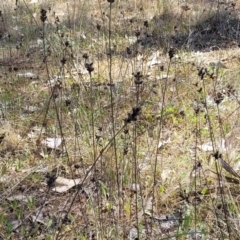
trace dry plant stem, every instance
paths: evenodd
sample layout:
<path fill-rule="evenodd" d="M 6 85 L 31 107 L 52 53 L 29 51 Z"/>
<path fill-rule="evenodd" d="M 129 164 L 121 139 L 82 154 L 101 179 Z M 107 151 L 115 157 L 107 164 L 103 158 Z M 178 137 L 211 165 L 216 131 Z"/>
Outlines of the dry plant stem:
<path fill-rule="evenodd" d="M 139 185 L 140 187 L 141 183 L 139 182 L 138 171 L 137 149 L 137 124 L 138 123 L 134 122 L 134 127 L 133 131 L 134 135 L 134 140 L 133 157 L 133 161 L 134 175 L 133 177 L 135 186 Z M 136 217 L 137 235 L 137 239 L 139 239 L 140 235 L 139 226 L 138 209 L 138 191 L 137 187 L 136 187 L 135 202 L 135 211 Z M 137 90 L 136 93 L 136 106 L 138 106 L 139 102 L 139 85 L 136 85 Z"/>
<path fill-rule="evenodd" d="M 217 210 L 214 203 L 214 197 L 211 196 L 212 195 L 211 191 L 210 191 L 209 192 L 211 197 L 210 200 L 211 198 L 211 200 L 213 211 L 215 214 L 216 219 L 218 226 L 219 226 L 222 238 L 222 239 L 226 239 L 224 237 L 224 233 L 220 225 L 220 221 L 219 217 L 217 213 Z M 208 191 L 209 190 L 210 190 L 210 188 L 208 181 L 206 181 Z M 203 175 L 206 180 L 207 178 L 207 176 L 206 176 L 204 171 L 203 170 Z"/>
<path fill-rule="evenodd" d="M 73 176 L 72 165 L 71 167 L 69 156 L 67 149 L 66 143 L 64 139 L 64 135 L 61 123 L 61 121 L 57 107 L 56 102 L 53 96 L 54 92 L 54 90 L 51 84 L 49 71 L 47 57 L 46 53 L 45 36 L 45 22 L 43 22 L 43 42 L 44 56 L 44 60 L 47 73 L 47 74 L 49 81 L 50 88 L 51 92 L 51 95 L 50 100 L 52 99 L 53 99 L 53 101 L 56 113 L 57 120 L 59 127 L 60 133 L 63 143 L 63 147 L 65 148 L 67 160 L 70 170 L 72 176 Z M 49 108 L 48 108 L 46 113 L 45 116 L 46 118 L 48 111 Z M 62 66 L 62 70 L 64 70 L 64 63 Z M 75 199 L 78 195 L 78 191 L 75 197 Z M 43 204 L 42 208 L 44 206 L 44 202 Z M 50 105 L 50 101 L 49 102 Z M 75 184 L 76 186 L 76 183 Z M 47 194 L 46 195 L 47 197 Z"/>
<path fill-rule="evenodd" d="M 101 158 L 102 157 L 104 152 L 107 150 L 114 140 L 114 137 L 116 137 L 119 135 L 126 126 L 128 124 L 124 124 L 124 126 L 117 132 L 116 132 L 115 136 L 111 138 L 104 148 L 101 151 L 90 168 L 86 173 L 82 181 L 79 185 L 79 186 L 83 186 L 83 185 L 87 179 L 89 175 L 93 170 L 95 167 L 97 163 Z M 69 206 L 67 210 L 66 211 L 65 217 L 67 217 L 72 207 L 74 202 L 75 202 L 77 196 L 78 196 L 80 189 L 80 187 L 79 187 L 73 196 Z M 57 240 L 61 231 L 61 226 L 58 228 L 60 229 L 58 233 L 57 234 L 55 239 Z M 62 223 L 61 224 L 62 226 Z"/>
<path fill-rule="evenodd" d="M 139 222 L 142 220 L 142 216 L 145 223 L 146 229 L 146 233 L 149 234 L 149 231 L 145 213 L 145 206 L 143 197 L 144 195 L 142 191 L 142 187 L 140 179 L 140 171 L 138 161 L 138 157 L 137 155 L 138 151 L 137 132 L 137 124 L 135 121 L 134 128 L 134 164 L 135 164 L 134 168 L 135 172 L 134 171 L 135 184 L 139 184 L 139 195 L 141 198 L 142 209 L 139 213 L 138 206 L 138 190 L 136 187 L 136 196 L 135 200 L 136 214 L 136 218 L 137 226 L 139 226 Z M 137 91 L 136 102 L 136 106 L 140 105 L 139 104 L 140 98 L 140 85 L 137 85 Z M 138 238 L 140 238 L 140 234 L 139 227 L 137 227 Z M 146 200 L 148 197 L 149 196 L 146 196 Z"/>
<path fill-rule="evenodd" d="M 211 122 L 210 115 L 208 107 L 208 104 L 206 98 L 206 87 L 205 80 L 203 77 L 203 91 L 205 98 L 205 103 L 207 115 L 207 120 L 209 127 L 209 131 L 211 142 L 212 142 L 213 150 L 214 154 L 216 151 L 215 140 L 213 132 L 212 124 Z M 228 232 L 231 240 L 230 229 L 228 222 L 227 212 L 225 204 L 224 196 L 225 195 L 221 194 L 221 200 L 224 210 L 225 217 L 227 224 Z M 215 168 L 217 173 L 218 181 L 218 185 L 220 189 L 222 188 L 221 179 L 221 175 L 216 158 L 215 160 Z M 218 223 L 222 236 L 223 240 L 224 238 L 224 234 L 220 225 L 219 219 L 216 212 L 217 222 Z"/>
<path fill-rule="evenodd" d="M 33 13 L 29 7 L 25 0 L 23 0 L 23 2 L 28 11 L 31 15 L 31 16 L 33 19 L 36 25 L 38 26 L 38 24 L 35 18 Z M 17 1 L 16 0 L 16 2 L 17 2 Z"/>
<path fill-rule="evenodd" d="M 3 70 L 0 74 L 1 94 L 0 107 L 5 116 L 0 116 L 3 122 L 0 135 L 2 166 L 2 197 L 4 201 L 1 206 L 0 223 L 0 238 L 38 238 L 40 226 L 41 237 L 57 239 L 87 238 L 108 239 L 145 238 L 149 239 L 192 238 L 240 239 L 238 225 L 239 206 L 238 175 L 228 163 L 229 157 L 239 158 L 236 129 L 240 107 L 237 77 L 239 73 L 238 68 L 239 20 L 240 6 L 238 1 L 190 1 L 174 0 L 164 1 L 96 0 L 89 2 L 83 0 L 38 2 L 29 0 L 15 1 L 5 0 L 0 15 L 1 22 L 0 35 L 3 52 L 0 60 Z M 55 189 L 48 181 L 41 195 L 37 194 L 44 175 L 47 169 L 21 171 L 29 165 L 57 165 L 57 176 L 62 175 L 71 182 L 80 177 L 80 182 L 65 192 L 52 194 Z M 79 56 L 85 52 L 90 53 L 97 68 L 93 73 L 85 72 Z M 142 85 L 134 85 L 129 74 L 138 70 L 146 76 Z M 165 59 L 165 52 L 171 45 L 180 51 L 177 60 Z M 46 137 L 50 139 L 61 138 L 61 146 L 55 151 L 42 141 Z M 176 217 L 175 210 L 180 210 L 179 221 L 172 227 L 171 219 L 162 220 L 162 216 Z M 214 162 L 207 167 L 207 151 L 213 146 L 214 153 L 210 155 Z M 222 150 L 218 138 L 224 139 L 231 127 L 231 131 L 226 137 L 226 151 Z M 195 69 L 202 69 L 206 76 L 199 81 Z M 39 11 L 46 13 L 45 27 L 39 18 Z M 133 110 L 140 109 L 139 116 L 130 118 Z M 213 68 L 219 63 L 224 62 L 226 69 Z M 12 128 L 6 129 L 6 137 L 2 138 L 2 133 L 5 129 L 5 122 Z M 154 87 L 151 96 L 146 97 L 152 83 Z M 53 203 L 55 207 L 47 206 L 47 202 Z M 175 171 L 177 175 L 172 179 L 171 174 Z M 120 118 L 127 113 L 123 123 Z M 32 74 L 39 78 L 27 78 Z M 8 180 L 8 175 L 17 177 Z M 167 223 L 163 230 L 162 222 Z M 74 176 L 70 175 L 73 168 Z"/>
<path fill-rule="evenodd" d="M 46 53 L 45 36 L 45 24 L 43 21 L 43 42 L 44 56 L 44 60 L 47 73 L 48 78 L 49 80 L 49 84 L 51 92 L 51 95 L 50 100 L 52 99 L 53 101 L 56 113 L 57 120 L 63 144 L 63 148 L 64 146 L 65 148 L 67 159 L 72 176 L 73 176 L 73 174 L 70 162 L 69 155 L 67 149 L 66 144 L 62 127 L 61 122 L 61 121 L 57 107 L 56 102 L 53 96 L 54 92 L 54 90 L 51 84 L 49 71 L 47 57 Z M 49 105 L 48 108 L 46 112 L 45 116 L 46 118 L 49 109 Z M 64 65 L 61 67 L 64 68 Z M 50 105 L 50 102 L 49 103 Z"/>
<path fill-rule="evenodd" d="M 223 203 L 223 208 L 225 216 L 226 223 L 228 231 L 229 239 L 232 239 L 231 234 L 231 230 L 229 220 L 227 214 L 227 204 L 224 203 L 227 203 L 226 197 L 224 193 L 222 193 L 221 195 L 222 205 Z M 218 171 L 217 169 L 218 178 L 222 178 L 222 174 L 221 174 L 224 162 L 225 161 L 221 158 L 217 160 L 215 159 L 216 164 Z M 219 112 L 219 106 L 217 106 L 218 112 L 218 117 L 220 126 L 221 136 L 225 133 L 223 133 L 223 128 L 222 126 L 220 117 Z M 235 176 L 235 171 L 231 172 L 231 166 L 228 170 L 224 167 L 226 171 L 227 171 L 233 175 L 233 176 L 237 177 L 238 175 L 237 173 Z M 220 189 L 223 188 L 222 184 L 220 185 L 219 183 L 219 187 Z M 227 166 L 228 168 L 228 165 Z"/>
<path fill-rule="evenodd" d="M 198 123 L 198 118 L 197 113 L 195 114 L 197 121 L 196 120 L 195 133 L 195 146 L 194 150 L 195 148 L 194 161 L 194 166 L 197 166 L 197 153 L 198 137 L 198 132 L 199 128 Z M 195 239 L 197 236 L 196 237 L 197 231 L 197 204 L 195 204 L 194 207 L 194 219 L 195 235 Z M 196 171 L 197 173 L 197 169 L 195 167 L 194 187 L 195 195 L 197 192 L 197 179 L 196 175 L 197 177 Z"/>
<path fill-rule="evenodd" d="M 155 192 L 156 179 L 157 167 L 158 162 L 157 164 L 158 147 L 160 140 L 162 132 L 163 124 L 163 119 L 164 109 L 165 105 L 167 88 L 168 82 L 168 77 L 167 77 L 164 83 L 162 94 L 162 103 L 159 123 L 159 127 L 157 137 L 157 143 L 155 155 L 154 164 L 153 180 L 152 195 L 153 193 L 152 204 L 152 212 L 151 225 L 150 234 L 152 235 L 153 218 L 154 213 L 153 212 L 153 205 L 155 198 L 154 192 Z M 171 59 L 170 59 L 167 70 L 167 76 L 169 76 L 169 74 L 171 63 Z"/>
<path fill-rule="evenodd" d="M 93 90 L 93 81 L 91 72 L 89 72 L 90 84 L 90 100 L 91 114 L 91 118 L 92 134 L 92 138 L 93 156 L 94 161 L 96 158 L 97 152 L 97 148 L 95 140 L 95 126 L 94 111 L 94 107 Z M 101 211 L 97 211 L 99 222 L 101 230 L 103 230 L 102 226 L 101 222 L 102 223 L 100 219 L 101 219 Z M 97 194 L 97 199 L 99 208 L 100 208 L 102 200 L 101 195 L 100 193 L 100 197 L 98 193 Z"/>
<path fill-rule="evenodd" d="M 106 145 L 107 146 L 103 147 L 97 158 L 96 158 L 94 162 L 90 168 L 86 173 L 82 181 L 79 185 L 79 186 L 83 186 L 83 185 L 87 179 L 89 175 L 95 167 L 97 163 L 101 158 L 103 155 L 103 154 L 111 145 L 116 137 L 126 128 L 127 124 L 128 123 L 125 123 L 118 132 L 115 133 L 115 136 L 112 137 Z M 72 207 L 74 202 L 75 202 L 76 198 L 78 195 L 81 188 L 79 187 L 73 196 L 68 208 L 66 211 L 65 217 L 67 217 Z M 142 106 L 147 98 L 148 98 L 152 91 L 153 87 L 152 88 L 149 93 L 146 97 L 146 98 L 142 100 L 139 104 L 139 106 Z M 59 229 L 60 229 L 55 238 L 57 240 L 61 232 L 62 227 L 61 229 L 62 222 L 60 226 L 59 225 Z"/>
<path fill-rule="evenodd" d="M 90 84 L 90 96 L 91 94 L 90 98 L 91 114 L 91 118 L 92 132 L 92 136 L 93 152 L 93 159 L 97 158 L 96 157 L 96 151 L 95 136 L 95 128 L 94 115 L 94 111 L 93 96 L 93 83 L 92 76 L 91 72 L 89 72 Z"/>
<path fill-rule="evenodd" d="M 90 72 L 91 90 L 91 98 L 92 104 L 91 102 L 92 116 L 92 126 L 95 126 L 94 125 L 94 115 L 93 98 L 93 92 L 92 87 L 93 89 L 93 83 L 91 74 Z M 100 226 L 100 233 L 101 235 L 104 231 L 103 225 L 101 220 L 102 218 L 102 213 L 101 211 L 97 211 L 98 216 L 98 222 Z M 97 204 L 99 207 L 100 208 L 102 204 L 103 199 L 102 194 L 97 191 Z M 96 159 L 96 155 L 97 147 L 95 143 L 95 135 L 94 131 L 95 128 L 93 127 L 93 137 L 94 155 L 93 153 L 94 160 Z M 98 53 L 97 55 L 97 63 L 98 67 L 96 68 L 98 69 L 97 76 L 99 80 L 100 78 L 100 57 Z M 100 41 L 100 29 L 98 29 L 97 33 L 97 37 L 99 43 Z M 100 159 L 100 171 L 102 175 L 103 171 L 103 170 L 101 158 Z M 98 1 L 99 7 L 102 13 L 101 6 L 99 0 Z"/>
<path fill-rule="evenodd" d="M 117 188 L 118 194 L 118 211 L 119 209 L 118 218 L 118 223 L 119 221 L 121 210 L 119 204 L 120 198 L 121 198 L 120 194 L 121 190 L 120 191 L 119 174 L 118 164 L 117 147 L 116 143 L 115 124 L 114 110 L 113 95 L 113 87 L 112 87 L 114 83 L 113 84 L 112 73 L 112 60 L 111 41 L 111 34 L 112 30 L 111 26 L 112 18 L 112 2 L 110 2 L 109 24 L 108 29 L 109 27 L 108 38 L 109 47 L 108 45 L 109 51 L 109 74 L 110 88 L 110 92 L 111 110 L 111 116 L 112 132 L 113 142 L 114 154 L 116 173 Z M 119 226 L 118 224 L 117 229 Z"/>

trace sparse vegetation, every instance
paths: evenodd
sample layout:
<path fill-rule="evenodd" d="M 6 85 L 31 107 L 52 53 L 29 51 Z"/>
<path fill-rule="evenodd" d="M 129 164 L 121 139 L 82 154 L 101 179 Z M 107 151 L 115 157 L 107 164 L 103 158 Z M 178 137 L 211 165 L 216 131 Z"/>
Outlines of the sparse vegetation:
<path fill-rule="evenodd" d="M 101 0 L 85 1 L 4 0 L 0 6 L 0 171 L 1 202 L 0 207 L 0 238 L 5 239 L 223 239 L 240 239 L 239 224 L 239 177 L 239 80 L 239 23 L 240 1 L 199 0 L 178 1 L 174 0 L 142 1 Z"/>

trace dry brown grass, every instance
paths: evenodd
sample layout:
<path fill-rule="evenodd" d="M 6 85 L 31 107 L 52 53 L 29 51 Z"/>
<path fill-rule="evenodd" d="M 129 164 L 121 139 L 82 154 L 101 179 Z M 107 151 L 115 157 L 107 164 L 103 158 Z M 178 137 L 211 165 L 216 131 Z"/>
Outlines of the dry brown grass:
<path fill-rule="evenodd" d="M 52 0 L 33 4 L 28 1 L 21 1 L 18 8 L 10 1 L 3 4 L 1 32 L 4 36 L 2 40 L 0 62 L 2 66 L 0 83 L 1 95 L 0 129 L 1 171 L 0 181 L 2 202 L 0 209 L 1 235 L 5 239 L 137 239 L 135 232 L 138 228 L 139 239 L 194 239 L 197 235 L 204 239 L 238 239 L 239 191 L 239 181 L 222 169 L 218 162 L 212 155 L 218 150 L 235 171 L 239 171 L 238 138 L 234 134 L 239 124 L 239 59 L 237 18 L 240 8 L 238 1 L 234 6 L 230 3 L 221 4 L 217 1 L 190 1 L 186 4 L 176 1 L 116 1 L 112 6 L 112 17 L 108 1 L 57 1 Z M 55 187 L 66 184 L 59 181 L 63 178 L 74 179 L 82 184 L 57 193 Z M 143 108 L 136 121 L 126 124 L 125 118 L 130 118 L 133 109 L 138 104 Z M 46 9 L 48 18 L 44 29 L 45 45 L 41 42 L 43 29 L 40 14 L 41 7 Z M 61 144 L 55 149 L 43 143 L 48 139 L 62 139 Z M 83 73 L 85 62 L 93 62 L 94 71 L 90 74 Z M 218 144 L 222 138 L 231 143 L 226 150 Z M 138 85 L 134 76 L 139 71 L 142 75 L 143 83 Z M 111 54 L 109 54 L 109 19 L 111 19 Z M 173 58 L 169 59 L 169 49 L 176 48 Z M 90 56 L 86 61 L 82 56 L 85 52 Z M 82 65 L 81 69 L 76 69 L 76 62 Z M 49 49 L 51 54 L 43 60 Z M 55 23 L 57 15 L 60 21 Z M 217 23 L 217 17 L 223 18 Z M 17 30 L 13 26 L 23 27 Z"/>

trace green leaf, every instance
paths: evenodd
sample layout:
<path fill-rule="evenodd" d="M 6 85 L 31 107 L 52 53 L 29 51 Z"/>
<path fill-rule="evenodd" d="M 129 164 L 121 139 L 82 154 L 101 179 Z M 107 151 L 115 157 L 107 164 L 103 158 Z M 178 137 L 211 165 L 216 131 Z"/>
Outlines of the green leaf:
<path fill-rule="evenodd" d="M 162 194 L 163 193 L 165 189 L 163 185 L 160 185 L 159 188 L 159 192 Z"/>
<path fill-rule="evenodd" d="M 99 181 L 101 185 L 101 189 L 105 198 L 107 197 L 107 186 L 101 181 Z"/>
<path fill-rule="evenodd" d="M 204 195 L 207 193 L 207 188 L 203 188 L 201 192 L 203 196 Z"/>

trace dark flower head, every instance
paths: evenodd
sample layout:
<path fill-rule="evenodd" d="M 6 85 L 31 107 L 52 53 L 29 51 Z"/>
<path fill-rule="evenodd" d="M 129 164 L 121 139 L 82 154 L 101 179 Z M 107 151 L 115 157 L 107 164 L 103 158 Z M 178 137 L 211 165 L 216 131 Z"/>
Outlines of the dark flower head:
<path fill-rule="evenodd" d="M 47 14 L 46 16 L 47 11 L 45 9 L 41 9 L 41 14 L 40 18 L 43 23 L 47 20 Z"/>
<path fill-rule="evenodd" d="M 85 66 L 88 72 L 90 73 L 94 70 L 93 65 L 93 63 L 86 63 Z"/>
<path fill-rule="evenodd" d="M 176 53 L 176 50 L 174 48 L 170 48 L 169 52 L 168 52 L 170 60 L 173 58 Z"/>
<path fill-rule="evenodd" d="M 82 57 L 87 60 L 89 57 L 87 53 L 84 53 Z"/>
<path fill-rule="evenodd" d="M 97 30 L 100 30 L 101 29 L 101 25 L 97 24 L 96 28 L 97 26 Z"/>
<path fill-rule="evenodd" d="M 147 27 L 149 26 L 148 21 L 144 21 L 144 26 Z"/>
<path fill-rule="evenodd" d="M 137 121 L 137 117 L 140 115 L 141 111 L 141 107 L 139 106 L 135 107 L 134 108 L 133 106 L 132 111 L 131 113 L 128 113 L 128 117 L 124 120 L 126 124 L 127 123 L 131 123 L 133 121 Z"/>

